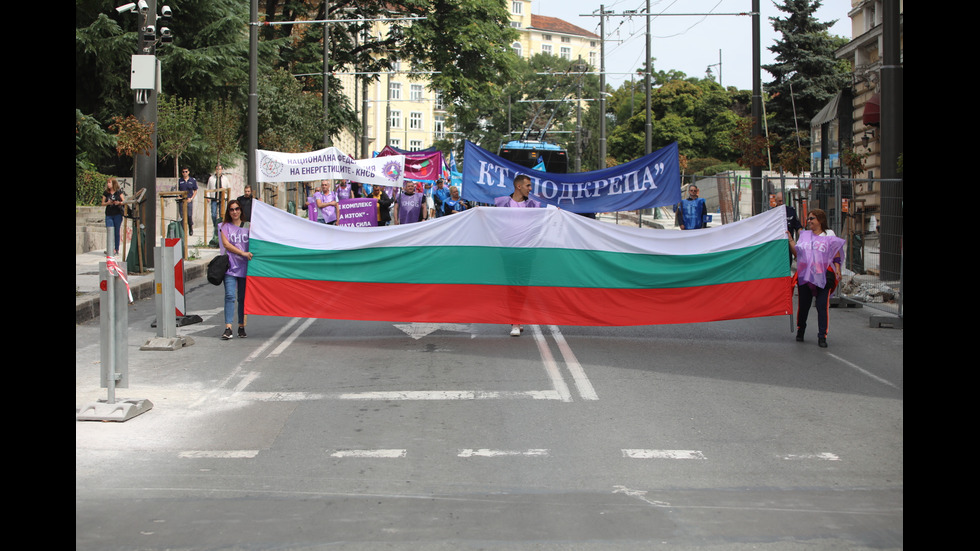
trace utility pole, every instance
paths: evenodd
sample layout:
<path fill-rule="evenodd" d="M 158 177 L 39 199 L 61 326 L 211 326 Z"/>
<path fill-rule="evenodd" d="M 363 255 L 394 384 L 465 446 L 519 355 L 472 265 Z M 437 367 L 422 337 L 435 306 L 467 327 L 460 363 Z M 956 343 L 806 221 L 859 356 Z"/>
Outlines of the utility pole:
<path fill-rule="evenodd" d="M 605 98 L 606 94 L 605 67 L 605 14 L 604 5 L 600 5 L 600 83 L 599 104 L 600 124 L 599 149 L 599 162 L 597 166 L 600 170 L 606 168 L 606 107 Z"/>
<path fill-rule="evenodd" d="M 131 87 L 134 91 L 134 116 L 144 124 L 156 126 L 158 122 L 158 95 L 161 85 L 159 78 L 160 66 L 155 54 L 158 40 L 162 43 L 170 43 L 172 39 L 170 25 L 171 11 L 168 6 L 163 6 L 163 16 L 157 16 L 157 0 L 141 0 L 137 3 L 129 3 L 116 8 L 118 13 L 134 12 L 139 19 L 137 53 L 132 57 L 131 76 Z M 147 158 L 140 163 L 140 155 L 135 156 L 134 192 L 141 190 L 148 198 L 144 203 L 146 211 L 140 220 L 145 229 L 146 240 L 143 244 L 143 253 L 142 264 L 147 267 L 154 267 L 154 251 L 156 239 L 156 157 L 157 135 L 155 130 L 151 134 L 151 144 L 146 154 Z M 135 228 L 138 239 L 142 228 Z"/>
<path fill-rule="evenodd" d="M 752 95 L 751 114 L 753 121 L 751 136 L 755 138 L 763 135 L 762 128 L 763 119 L 762 112 L 761 58 L 760 0 L 752 0 Z M 750 168 L 750 178 L 753 197 L 752 210 L 753 215 L 763 212 L 762 173 L 762 167 L 754 166 Z"/>

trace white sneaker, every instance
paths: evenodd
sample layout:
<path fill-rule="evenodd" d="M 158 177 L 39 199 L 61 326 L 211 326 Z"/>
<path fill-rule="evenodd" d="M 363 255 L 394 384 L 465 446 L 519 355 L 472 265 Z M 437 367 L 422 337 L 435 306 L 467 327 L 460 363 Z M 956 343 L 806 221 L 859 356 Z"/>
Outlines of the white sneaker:
<path fill-rule="evenodd" d="M 521 335 L 521 330 L 519 326 L 517 325 L 512 325 L 512 328 L 510 332 L 510 336 L 515 337 L 517 337 Z"/>

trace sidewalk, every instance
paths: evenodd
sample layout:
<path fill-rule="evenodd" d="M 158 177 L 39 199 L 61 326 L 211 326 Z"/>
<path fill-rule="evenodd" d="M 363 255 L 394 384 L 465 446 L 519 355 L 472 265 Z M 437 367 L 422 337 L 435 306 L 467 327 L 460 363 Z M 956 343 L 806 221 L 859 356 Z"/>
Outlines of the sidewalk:
<path fill-rule="evenodd" d="M 76 325 L 99 317 L 99 264 L 106 261 L 104 251 L 93 251 L 76 255 Z M 211 259 L 218 254 L 218 250 L 201 247 L 188 249 L 190 254 L 195 252 L 199 255 L 196 259 L 184 262 L 184 278 L 185 284 L 195 279 L 206 276 L 207 266 Z M 154 273 L 151 271 L 145 274 L 137 275 L 131 274 L 127 276 L 134 301 L 154 297 Z M 122 265 L 126 265 L 120 255 L 116 260 Z"/>

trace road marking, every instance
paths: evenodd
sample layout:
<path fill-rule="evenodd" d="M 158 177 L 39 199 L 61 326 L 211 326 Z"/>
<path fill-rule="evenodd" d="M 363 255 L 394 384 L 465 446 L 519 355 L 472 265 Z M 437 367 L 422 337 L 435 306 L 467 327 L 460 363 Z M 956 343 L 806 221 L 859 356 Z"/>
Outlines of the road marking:
<path fill-rule="evenodd" d="M 585 400 L 598 400 L 598 397 L 591 383 L 570 347 L 557 326 L 551 324 L 549 328 L 553 337 L 558 345 L 559 349 L 572 376 L 575 385 L 581 397 Z"/>
<path fill-rule="evenodd" d="M 407 456 L 407 449 L 357 449 L 355 450 L 338 450 L 331 453 L 330 456 L 340 458 L 402 458 Z"/>
<path fill-rule="evenodd" d="M 563 379 L 549 347 L 538 325 L 530 325 L 532 331 L 546 370 L 555 388 L 555 391 L 559 394 L 561 401 L 567 402 L 571 401 L 571 394 L 567 385 Z"/>
<path fill-rule="evenodd" d="M 851 367 L 861 373 L 871 378 L 899 390 L 898 386 L 889 381 L 875 375 L 855 364 L 832 353 L 828 353 L 829 356 Z"/>
<path fill-rule="evenodd" d="M 386 391 L 351 393 L 344 393 L 339 395 L 339 399 L 348 400 L 466 400 L 499 399 L 567 400 L 558 392 L 551 390 L 537 391 L 462 391 Z"/>
<path fill-rule="evenodd" d="M 465 458 L 474 457 L 495 457 L 510 456 L 533 457 L 543 457 L 549 455 L 549 450 L 545 449 L 513 450 L 479 449 L 461 449 L 456 456 Z"/>
<path fill-rule="evenodd" d="M 835 454 L 827 452 L 821 452 L 823 453 L 809 454 L 789 454 L 782 456 L 782 459 L 787 460 L 807 460 L 812 459 L 832 461 L 840 461 L 840 457 Z"/>
<path fill-rule="evenodd" d="M 702 452 L 697 450 L 668 450 L 646 449 L 621 449 L 623 457 L 635 459 L 698 459 L 702 460 L 706 459 Z"/>
<path fill-rule="evenodd" d="M 621 485 L 615 485 L 613 492 L 614 494 L 621 493 L 640 500 L 651 505 L 659 507 L 670 507 L 670 503 L 666 502 L 648 499 L 646 496 L 648 492 L 644 490 L 634 490 Z"/>
<path fill-rule="evenodd" d="M 200 398 L 190 405 L 192 409 L 198 407 L 205 402 L 213 397 L 215 393 L 227 385 L 243 371 L 244 365 L 252 361 L 259 356 L 262 352 L 276 341 L 297 322 L 301 318 L 293 318 L 281 328 L 271 337 L 265 340 L 257 349 L 252 352 L 240 363 L 214 388 L 206 393 Z M 241 385 L 236 385 L 237 392 L 240 391 L 237 387 Z M 246 374 L 245 378 L 251 381 Z"/>
<path fill-rule="evenodd" d="M 297 337 L 305 331 L 317 319 L 313 318 L 309 318 L 278 346 L 268 355 L 268 358 L 278 357 L 281 353 L 293 343 Z"/>
<path fill-rule="evenodd" d="M 260 450 L 224 450 L 220 451 L 216 450 L 189 450 L 178 453 L 178 457 L 183 458 L 255 458 Z"/>

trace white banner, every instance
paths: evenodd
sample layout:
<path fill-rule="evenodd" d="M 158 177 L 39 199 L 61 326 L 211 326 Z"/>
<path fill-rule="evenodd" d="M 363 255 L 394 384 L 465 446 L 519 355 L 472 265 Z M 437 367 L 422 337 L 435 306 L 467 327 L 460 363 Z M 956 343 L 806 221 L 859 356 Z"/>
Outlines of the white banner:
<path fill-rule="evenodd" d="M 362 160 L 355 160 L 335 147 L 331 147 L 308 153 L 286 153 L 262 150 L 257 150 L 257 182 L 285 182 L 308 181 L 327 179 L 345 179 L 367 184 L 399 187 L 403 186 L 405 155 L 394 155 Z"/>

